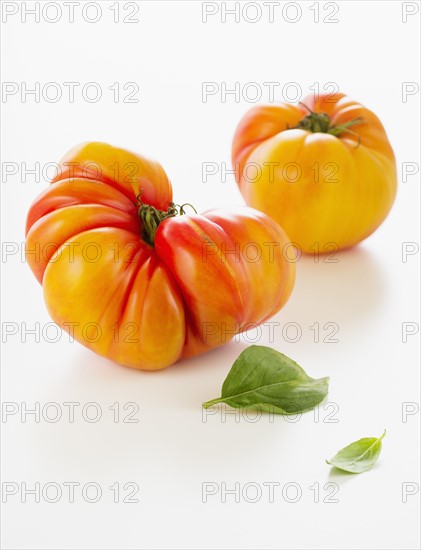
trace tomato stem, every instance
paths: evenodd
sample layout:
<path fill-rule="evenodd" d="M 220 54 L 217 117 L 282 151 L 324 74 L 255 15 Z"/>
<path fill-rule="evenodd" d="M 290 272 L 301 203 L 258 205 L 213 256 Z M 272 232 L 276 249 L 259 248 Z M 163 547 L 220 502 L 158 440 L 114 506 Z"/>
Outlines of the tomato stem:
<path fill-rule="evenodd" d="M 342 124 L 338 125 L 331 125 L 331 121 L 329 115 L 323 112 L 319 113 L 313 112 L 308 106 L 303 103 L 299 103 L 304 106 L 309 113 L 293 129 L 301 129 L 315 133 L 326 133 L 337 137 L 341 134 L 345 132 L 358 136 L 358 145 L 360 144 L 361 138 L 357 133 L 349 129 L 352 126 L 363 123 L 364 121 L 363 117 L 358 117 Z"/>
<path fill-rule="evenodd" d="M 137 201 L 134 205 L 139 207 L 138 209 L 138 214 L 142 222 L 142 239 L 153 248 L 156 232 L 159 226 L 165 219 L 179 215 L 185 215 L 185 206 L 189 206 L 197 213 L 195 209 L 191 204 L 187 203 L 180 206 L 172 202 L 169 205 L 168 210 L 164 211 L 158 209 L 151 205 L 145 204 L 141 201 L 141 193 L 136 197 Z"/>

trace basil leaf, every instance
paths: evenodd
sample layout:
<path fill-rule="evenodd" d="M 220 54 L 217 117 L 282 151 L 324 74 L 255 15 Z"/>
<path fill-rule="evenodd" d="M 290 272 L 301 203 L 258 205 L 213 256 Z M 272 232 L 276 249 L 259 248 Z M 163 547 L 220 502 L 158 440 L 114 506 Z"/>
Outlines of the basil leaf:
<path fill-rule="evenodd" d="M 262 346 L 250 346 L 239 355 L 222 386 L 221 397 L 205 402 L 202 407 L 207 408 L 215 404 L 223 402 L 234 408 L 258 409 L 267 412 L 282 414 L 297 414 L 311 409 L 318 405 L 326 396 L 328 391 L 328 378 L 314 379 L 308 376 L 300 366 L 285 355 L 270 348 Z"/>
<path fill-rule="evenodd" d="M 368 471 L 373 467 L 379 456 L 382 448 L 382 440 L 386 433 L 386 429 L 380 438 L 363 438 L 352 443 L 338 452 L 330 461 L 325 461 L 329 464 L 341 470 L 352 473 L 362 473 Z"/>

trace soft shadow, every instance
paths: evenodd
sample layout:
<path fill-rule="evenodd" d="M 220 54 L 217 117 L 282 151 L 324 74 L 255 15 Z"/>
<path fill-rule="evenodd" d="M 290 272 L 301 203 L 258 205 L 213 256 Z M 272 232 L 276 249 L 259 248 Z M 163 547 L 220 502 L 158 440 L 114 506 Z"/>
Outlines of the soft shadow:
<path fill-rule="evenodd" d="M 329 482 L 336 482 L 339 486 L 343 485 L 353 479 L 358 478 L 365 475 L 369 475 L 370 473 L 369 471 L 361 473 L 355 473 L 347 472 L 338 468 L 331 466 L 331 468 L 327 478 Z M 375 471 L 379 468 L 379 464 L 377 462 L 371 469 L 371 471 Z"/>
<path fill-rule="evenodd" d="M 357 477 L 362 474 L 355 474 L 341 470 L 333 466 L 332 466 L 329 472 L 328 477 L 328 482 L 334 482 L 341 486 L 347 483 L 353 478 Z"/>
<path fill-rule="evenodd" d="M 320 256 L 318 260 L 311 256 L 302 256 L 296 263 L 297 274 L 295 288 L 288 304 L 288 317 L 297 321 L 311 324 L 318 320 L 342 322 L 344 324 L 359 323 L 374 314 L 381 304 L 385 291 L 386 286 L 382 267 L 375 256 L 362 246 L 339 252 L 332 256 Z"/>
<path fill-rule="evenodd" d="M 77 393 L 81 392 L 89 397 L 88 401 L 98 397 L 110 404 L 117 400 L 151 402 L 158 400 L 163 403 L 178 407 L 181 402 L 184 409 L 201 410 L 203 402 L 213 398 L 219 397 L 223 381 L 237 357 L 248 345 L 242 342 L 231 341 L 227 344 L 197 356 L 181 360 L 164 369 L 156 371 L 145 371 L 126 367 L 100 356 L 78 344 L 75 355 L 61 374 L 58 383 L 64 401 L 68 400 L 69 388 L 79 388 Z"/>

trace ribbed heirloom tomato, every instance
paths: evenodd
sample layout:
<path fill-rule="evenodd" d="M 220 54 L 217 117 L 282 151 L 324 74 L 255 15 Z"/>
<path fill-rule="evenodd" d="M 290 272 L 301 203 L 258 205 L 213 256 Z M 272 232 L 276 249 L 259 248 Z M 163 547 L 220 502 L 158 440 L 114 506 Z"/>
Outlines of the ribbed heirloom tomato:
<path fill-rule="evenodd" d="M 202 215 L 188 215 L 173 203 L 171 185 L 163 169 L 158 163 L 103 143 L 87 143 L 73 148 L 60 162 L 61 173 L 32 205 L 27 218 L 27 259 L 32 270 L 43 287 L 46 304 L 53 320 L 88 348 L 119 363 L 140 369 L 155 370 L 169 366 L 180 358 L 188 357 L 221 345 L 238 333 L 265 321 L 282 307 L 290 295 L 294 282 L 295 266 L 287 249 L 289 242 L 283 230 L 266 215 L 247 207 L 228 210 L 211 210 Z"/>
<path fill-rule="evenodd" d="M 276 104 L 253 107 L 240 121 L 233 139 L 232 158 L 239 187 L 247 203 L 269 215 L 283 227 L 292 241 L 304 252 L 326 251 L 352 246 L 369 236 L 385 219 L 394 201 L 397 185 L 395 157 L 381 122 L 372 112 L 342 93 L 330 95 L 310 96 L 297 105 Z"/>

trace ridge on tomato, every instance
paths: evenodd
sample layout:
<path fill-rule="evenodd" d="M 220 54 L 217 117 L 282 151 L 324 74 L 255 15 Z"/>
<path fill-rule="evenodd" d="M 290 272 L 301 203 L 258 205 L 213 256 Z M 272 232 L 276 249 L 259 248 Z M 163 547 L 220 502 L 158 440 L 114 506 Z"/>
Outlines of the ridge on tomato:
<path fill-rule="evenodd" d="M 396 194 L 397 182 L 395 157 L 382 124 L 374 113 L 342 93 L 322 94 L 318 97 L 310 96 L 297 105 L 287 104 L 276 104 L 257 106 L 248 111 L 239 123 L 233 139 L 232 160 L 240 190 L 247 204 L 268 214 L 284 228 L 291 240 L 304 252 L 309 253 L 317 248 L 322 252 L 353 246 L 372 234 L 386 217 L 392 206 Z"/>
<path fill-rule="evenodd" d="M 248 207 L 209 211 L 201 215 L 185 213 L 185 209 L 173 203 L 171 185 L 162 167 L 149 159 L 103 143 L 86 143 L 73 148 L 60 162 L 60 173 L 46 190 L 34 201 L 27 216 L 26 233 L 27 260 L 38 281 L 43 285 L 45 302 L 53 320 L 91 350 L 124 365 L 145 370 L 163 369 L 182 358 L 199 354 L 229 341 L 236 334 L 263 322 L 280 310 L 287 300 L 294 284 L 295 266 L 288 238 L 280 226 L 264 214 Z"/>

